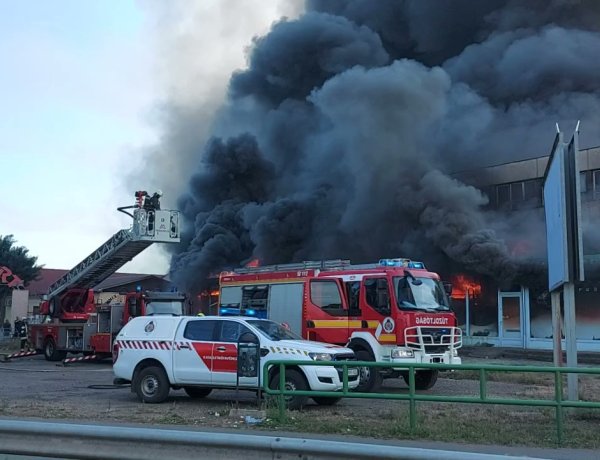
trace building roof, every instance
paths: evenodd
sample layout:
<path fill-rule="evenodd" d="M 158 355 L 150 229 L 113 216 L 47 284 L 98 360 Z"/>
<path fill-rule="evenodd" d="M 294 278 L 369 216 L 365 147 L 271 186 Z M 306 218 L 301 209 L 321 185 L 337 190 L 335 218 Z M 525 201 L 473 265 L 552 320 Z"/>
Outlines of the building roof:
<path fill-rule="evenodd" d="M 47 293 L 49 286 L 56 282 L 60 278 L 66 274 L 70 270 L 60 269 L 53 269 L 41 268 L 39 275 L 39 279 L 32 281 L 27 284 L 26 289 L 29 290 L 30 295 L 42 295 Z"/>
<path fill-rule="evenodd" d="M 130 284 L 139 282 L 151 278 L 164 279 L 165 277 L 161 275 L 146 274 L 124 273 L 120 273 L 116 272 L 105 280 L 98 284 L 94 289 L 100 291 L 105 290 L 116 287 Z"/>
<path fill-rule="evenodd" d="M 460 180 L 465 183 L 478 187 L 530 180 L 543 178 L 549 158 L 547 154 L 546 156 L 517 161 L 491 166 L 461 171 L 452 174 L 453 177 Z M 581 171 L 595 170 L 600 168 L 600 147 L 579 150 L 579 166 Z"/>
<path fill-rule="evenodd" d="M 63 269 L 52 269 L 44 268 L 40 270 L 40 276 L 38 280 L 32 281 L 26 286 L 32 296 L 40 296 L 47 293 L 50 286 L 70 271 Z M 95 287 L 95 290 L 105 290 L 133 283 L 152 278 L 162 279 L 168 281 L 167 277 L 162 275 L 127 273 L 121 273 L 117 272 L 112 275 Z"/>

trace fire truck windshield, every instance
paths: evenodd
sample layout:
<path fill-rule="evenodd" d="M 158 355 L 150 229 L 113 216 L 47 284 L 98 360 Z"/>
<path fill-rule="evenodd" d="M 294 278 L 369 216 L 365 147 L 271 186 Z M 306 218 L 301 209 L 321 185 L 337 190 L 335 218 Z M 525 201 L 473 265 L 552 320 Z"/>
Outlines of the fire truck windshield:
<path fill-rule="evenodd" d="M 398 308 L 406 310 L 417 310 L 448 311 L 449 309 L 447 298 L 440 282 L 430 278 L 406 276 L 404 277 L 394 277 L 394 286 L 397 296 Z"/>
<path fill-rule="evenodd" d="M 247 323 L 253 326 L 259 330 L 263 335 L 270 339 L 275 341 L 282 340 L 302 340 L 302 338 L 279 324 L 272 321 L 266 320 L 247 320 Z"/>
<path fill-rule="evenodd" d="M 182 302 L 175 300 L 152 300 L 146 304 L 146 315 L 169 315 L 180 316 L 183 314 L 182 307 Z"/>

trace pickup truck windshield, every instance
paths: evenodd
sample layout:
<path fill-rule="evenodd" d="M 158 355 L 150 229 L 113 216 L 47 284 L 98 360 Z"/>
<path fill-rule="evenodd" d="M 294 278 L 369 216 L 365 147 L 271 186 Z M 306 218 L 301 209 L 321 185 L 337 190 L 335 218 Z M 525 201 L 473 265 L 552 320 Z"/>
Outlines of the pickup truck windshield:
<path fill-rule="evenodd" d="M 261 334 L 270 339 L 275 341 L 282 340 L 302 340 L 302 338 L 298 336 L 289 330 L 285 328 L 279 324 L 272 321 L 264 320 L 247 320 L 247 323 L 253 326 L 259 330 Z"/>
<path fill-rule="evenodd" d="M 146 304 L 146 315 L 171 315 L 180 316 L 183 314 L 182 307 L 182 302 L 173 300 L 153 300 Z"/>
<path fill-rule="evenodd" d="M 403 277 L 394 277 L 394 286 L 397 297 L 398 308 L 405 310 L 445 311 L 449 311 L 448 301 L 442 286 L 440 282 L 434 279 L 421 277 L 413 278 L 409 276 Z"/>

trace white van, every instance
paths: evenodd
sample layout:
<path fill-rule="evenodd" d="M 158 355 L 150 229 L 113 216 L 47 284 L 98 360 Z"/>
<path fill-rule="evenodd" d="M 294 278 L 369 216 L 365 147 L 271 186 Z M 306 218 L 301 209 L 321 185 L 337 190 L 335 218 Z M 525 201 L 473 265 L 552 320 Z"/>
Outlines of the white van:
<path fill-rule="evenodd" d="M 164 401 L 168 396 L 170 388 L 183 388 L 189 396 L 197 398 L 206 396 L 215 388 L 235 388 L 237 380 L 238 359 L 238 341 L 242 335 L 245 341 L 253 341 L 260 346 L 260 373 L 267 361 L 275 359 L 331 361 L 355 360 L 352 349 L 304 340 L 274 321 L 244 317 L 189 317 L 149 316 L 134 318 L 120 331 L 115 340 L 113 350 L 113 367 L 116 383 L 130 383 L 142 402 L 157 403 Z M 342 390 L 342 369 L 331 366 L 289 366 L 286 371 L 285 384 L 287 389 L 330 391 Z M 258 388 L 258 377 L 239 377 L 240 388 L 254 390 Z M 279 388 L 279 367 L 275 366 L 270 369 L 267 377 L 271 388 Z M 303 406 L 309 397 L 303 396 L 287 397 L 288 407 L 293 409 Z M 348 368 L 350 390 L 358 386 L 358 368 Z M 316 403 L 326 405 L 335 404 L 340 398 L 313 397 Z"/>

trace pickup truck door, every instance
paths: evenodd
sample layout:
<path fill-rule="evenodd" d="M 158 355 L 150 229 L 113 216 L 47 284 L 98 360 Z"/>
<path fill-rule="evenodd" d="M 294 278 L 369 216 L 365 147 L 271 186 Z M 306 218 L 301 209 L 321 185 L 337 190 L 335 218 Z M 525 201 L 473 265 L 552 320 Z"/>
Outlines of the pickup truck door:
<path fill-rule="evenodd" d="M 217 320 L 197 318 L 199 319 L 191 319 L 184 324 L 182 324 L 177 332 L 173 350 L 173 374 L 175 379 L 175 383 L 180 384 L 210 385 L 212 381 L 213 353 L 214 341 L 216 330 Z"/>
<path fill-rule="evenodd" d="M 234 320 L 227 320 L 223 319 L 218 321 L 216 336 L 213 352 L 213 364 L 212 371 L 213 384 L 217 385 L 232 386 L 236 385 L 237 376 L 238 350 L 237 348 L 240 335 L 250 331 L 245 325 Z M 240 385 L 247 386 L 256 386 L 257 379 L 242 377 L 240 380 Z"/>

